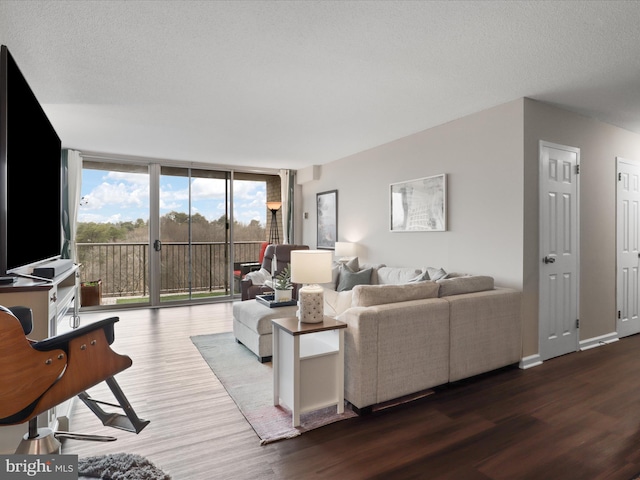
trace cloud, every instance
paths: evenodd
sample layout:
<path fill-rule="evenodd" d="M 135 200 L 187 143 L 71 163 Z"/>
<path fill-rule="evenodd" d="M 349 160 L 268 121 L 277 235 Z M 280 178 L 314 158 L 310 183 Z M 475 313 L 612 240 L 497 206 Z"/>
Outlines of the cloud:
<path fill-rule="evenodd" d="M 137 173 L 93 170 L 84 170 L 82 200 L 78 216 L 78 221 L 102 223 L 126 221 L 134 221 L 140 218 L 149 220 L 149 175 Z M 192 212 L 201 214 L 210 221 L 218 220 L 226 211 L 225 194 L 226 180 L 217 178 L 194 178 L 191 183 L 191 192 Z M 233 194 L 235 221 L 246 223 L 256 220 L 266 223 L 266 182 L 236 180 Z M 189 207 L 189 192 L 188 179 L 184 177 L 161 176 L 159 207 L 161 216 L 172 211 L 187 212 Z"/>

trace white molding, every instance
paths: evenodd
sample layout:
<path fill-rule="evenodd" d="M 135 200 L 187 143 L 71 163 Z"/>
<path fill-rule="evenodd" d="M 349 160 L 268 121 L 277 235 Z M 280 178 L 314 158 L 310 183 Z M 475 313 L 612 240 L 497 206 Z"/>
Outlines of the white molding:
<path fill-rule="evenodd" d="M 53 423 L 49 427 L 54 431 L 71 431 L 71 419 L 73 410 L 77 396 L 75 396 L 67 400 L 56 406 L 56 417 Z"/>
<path fill-rule="evenodd" d="M 524 369 L 526 369 L 541 365 L 543 362 L 539 354 L 535 354 L 522 358 L 519 364 L 519 368 Z"/>
<path fill-rule="evenodd" d="M 603 335 L 580 341 L 580 351 L 582 351 L 602 346 L 611 343 L 618 341 L 619 339 L 617 332 L 611 332 L 611 333 Z"/>

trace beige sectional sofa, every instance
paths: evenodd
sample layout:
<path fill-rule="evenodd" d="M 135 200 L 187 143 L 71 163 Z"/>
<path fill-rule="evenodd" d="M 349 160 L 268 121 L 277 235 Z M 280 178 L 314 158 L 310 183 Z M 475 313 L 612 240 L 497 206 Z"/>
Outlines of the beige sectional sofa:
<path fill-rule="evenodd" d="M 424 390 L 519 362 L 521 358 L 521 306 L 520 291 L 504 288 L 495 288 L 493 278 L 488 276 L 449 274 L 440 269 L 402 268 L 363 265 L 355 270 L 366 276 L 366 270 L 372 268 L 369 279 L 345 291 L 334 290 L 340 283 L 339 279 L 325 286 L 325 313 L 332 314 L 349 325 L 345 332 L 345 397 L 357 411 L 365 411 L 376 405 Z"/>

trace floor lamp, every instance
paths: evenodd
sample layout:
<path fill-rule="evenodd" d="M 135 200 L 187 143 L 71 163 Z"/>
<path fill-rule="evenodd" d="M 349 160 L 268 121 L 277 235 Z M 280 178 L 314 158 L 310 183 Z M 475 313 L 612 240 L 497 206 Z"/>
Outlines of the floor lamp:
<path fill-rule="evenodd" d="M 282 207 L 282 202 L 278 201 L 270 201 L 266 204 L 272 215 L 271 224 L 269 238 L 269 244 L 278 244 L 280 241 L 279 236 L 279 232 L 277 224 L 277 211 Z"/>

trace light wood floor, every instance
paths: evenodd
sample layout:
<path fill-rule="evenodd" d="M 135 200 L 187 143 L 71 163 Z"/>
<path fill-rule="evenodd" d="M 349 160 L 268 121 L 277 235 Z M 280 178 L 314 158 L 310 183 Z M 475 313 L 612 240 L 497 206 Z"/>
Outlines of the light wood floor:
<path fill-rule="evenodd" d="M 152 421 L 139 435 L 104 427 L 82 402 L 77 402 L 71 421 L 71 431 L 118 436 L 117 442 L 101 443 L 66 440 L 62 451 L 82 457 L 117 452 L 137 453 L 146 457 L 178 480 L 245 479 L 450 479 L 463 480 L 498 479 L 627 480 L 640 471 L 640 335 L 636 335 L 603 347 L 559 357 L 527 371 L 511 368 L 438 389 L 435 394 L 407 405 L 332 424 L 292 439 L 261 446 L 255 434 L 190 340 L 192 335 L 232 331 L 232 303 L 210 305 L 119 311 L 114 350 L 132 357 L 134 365 L 116 378 L 139 416 Z M 89 392 L 97 398 L 109 398 L 108 388 L 99 386 Z M 82 314 L 83 324 L 110 315 L 103 313 Z"/>

